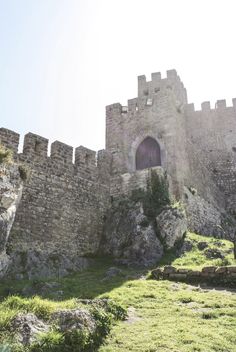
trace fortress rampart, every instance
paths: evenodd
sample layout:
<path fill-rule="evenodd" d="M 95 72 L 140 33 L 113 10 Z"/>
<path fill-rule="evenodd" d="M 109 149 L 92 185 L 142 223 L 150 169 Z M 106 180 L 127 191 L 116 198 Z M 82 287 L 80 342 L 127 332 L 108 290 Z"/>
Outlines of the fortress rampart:
<path fill-rule="evenodd" d="M 0 129 L 0 143 L 13 150 L 15 159 L 29 166 L 30 176 L 24 187 L 22 198 L 10 236 L 9 251 L 26 251 L 36 249 L 46 252 L 63 252 L 68 256 L 83 257 L 97 252 L 103 231 L 104 219 L 113 199 L 130 193 L 137 188 L 145 188 L 150 168 L 154 168 L 160 176 L 165 172 L 168 176 L 172 195 L 178 200 L 186 200 L 187 194 L 186 188 L 196 189 L 200 199 L 204 198 L 204 207 L 196 209 L 195 220 L 201 215 L 201 225 L 206 223 L 208 214 L 205 210 L 212 206 L 217 208 L 217 216 L 226 211 L 236 215 L 236 98 L 234 98 L 232 106 L 226 106 L 226 100 L 218 100 L 214 110 L 207 101 L 202 103 L 201 110 L 195 111 L 194 105 L 188 103 L 186 90 L 175 70 L 168 70 L 165 79 L 158 73 L 152 73 L 151 81 L 147 81 L 145 76 L 139 76 L 137 97 L 128 100 L 126 107 L 117 102 L 106 107 L 106 149 L 97 153 L 82 146 L 75 149 L 58 141 L 52 143 L 49 150 L 49 140 L 31 133 L 25 135 L 22 153 L 18 153 L 19 134 L 3 128 Z"/>
<path fill-rule="evenodd" d="M 149 83 L 144 76 L 138 76 L 138 97 L 128 100 L 127 107 L 117 103 L 107 106 L 106 115 L 106 149 L 113 155 L 112 170 L 112 175 L 119 175 L 136 172 L 135 158 L 138 146 L 148 136 L 152 138 L 158 143 L 160 150 L 161 165 L 172 178 L 173 191 L 178 199 L 183 192 L 183 185 L 197 188 L 201 195 L 209 201 L 213 201 L 223 207 L 236 208 L 236 199 L 235 195 L 236 177 L 235 170 L 236 144 L 235 140 L 236 132 L 236 98 L 232 99 L 233 105 L 227 108 L 225 100 L 218 100 L 214 109 L 212 109 L 209 102 L 203 102 L 200 111 L 195 111 L 194 104 L 188 104 L 186 90 L 175 70 L 168 70 L 165 78 L 162 78 L 160 73 L 152 73 Z M 122 179 L 116 176 L 114 180 L 124 183 L 125 175 Z M 112 189 L 117 189 L 116 184 Z"/>
<path fill-rule="evenodd" d="M 0 128 L 0 143 L 12 149 L 18 162 L 23 162 L 29 166 L 30 176 L 24 187 L 21 203 L 18 209 L 11 235 L 9 247 L 11 251 L 25 251 L 30 248 L 50 252 L 56 251 L 60 248 L 69 255 L 82 256 L 95 253 L 98 247 L 103 227 L 103 218 L 110 201 L 109 186 L 109 174 L 110 160 L 109 153 L 103 150 L 98 152 L 97 158 L 95 152 L 81 146 L 75 149 L 75 160 L 73 164 L 73 148 L 67 145 L 57 141 L 51 144 L 51 153 L 48 157 L 48 140 L 35 134 L 29 133 L 24 137 L 23 153 L 17 155 L 19 136 L 16 132 Z"/>

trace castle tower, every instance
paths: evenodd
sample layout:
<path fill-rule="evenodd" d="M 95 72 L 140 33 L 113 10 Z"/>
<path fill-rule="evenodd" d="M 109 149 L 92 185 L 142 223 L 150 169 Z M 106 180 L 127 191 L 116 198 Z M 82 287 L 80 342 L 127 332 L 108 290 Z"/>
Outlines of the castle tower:
<path fill-rule="evenodd" d="M 187 104 L 187 97 L 186 90 L 175 70 L 167 71 L 167 77 L 162 79 L 160 73 L 153 73 L 151 81 L 147 82 L 145 76 L 138 76 L 138 97 L 127 101 L 129 106 L 125 107 L 118 103 L 106 107 L 106 149 L 113 155 L 112 168 L 113 175 L 119 175 L 127 173 L 133 173 L 156 166 L 161 166 L 171 176 L 174 194 L 178 197 L 181 192 L 181 188 L 188 174 L 188 164 L 186 152 L 185 137 L 185 130 L 184 105 Z"/>

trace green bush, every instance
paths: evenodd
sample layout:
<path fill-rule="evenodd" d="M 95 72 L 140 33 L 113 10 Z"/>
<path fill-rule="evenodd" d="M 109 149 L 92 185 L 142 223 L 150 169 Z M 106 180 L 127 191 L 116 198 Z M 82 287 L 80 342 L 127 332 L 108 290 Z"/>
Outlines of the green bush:
<path fill-rule="evenodd" d="M 64 337 L 62 333 L 55 331 L 49 331 L 49 332 L 41 334 L 38 339 L 30 348 L 30 352 L 62 352 L 63 350 L 64 341 Z"/>
<path fill-rule="evenodd" d="M 169 186 L 166 172 L 163 176 L 158 175 L 155 170 L 151 170 L 150 176 L 147 181 L 147 190 L 138 189 L 133 191 L 131 197 L 134 202 L 141 201 L 144 209 L 144 213 L 149 219 L 153 219 L 162 211 L 165 206 L 170 205 L 171 201 L 170 202 Z"/>

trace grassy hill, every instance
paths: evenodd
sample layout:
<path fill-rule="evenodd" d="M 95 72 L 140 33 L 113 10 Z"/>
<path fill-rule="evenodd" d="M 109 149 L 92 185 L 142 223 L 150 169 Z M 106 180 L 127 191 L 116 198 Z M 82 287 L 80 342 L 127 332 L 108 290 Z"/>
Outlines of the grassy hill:
<path fill-rule="evenodd" d="M 93 351 L 106 352 L 123 352 L 130 351 L 155 352 L 160 351 L 187 352 L 194 351 L 211 352 L 215 351 L 228 352 L 236 352 L 236 293 L 231 290 L 193 286 L 176 282 L 147 280 L 148 270 L 121 267 L 114 265 L 122 271 L 111 277 L 107 276 L 107 270 L 115 264 L 109 259 L 99 259 L 94 266 L 81 273 L 57 280 L 60 289 L 45 290 L 40 292 L 40 288 L 46 283 L 40 282 L 1 282 L 0 287 L 0 295 L 2 299 L 0 306 L 0 343 L 10 337 L 11 333 L 8 328 L 10 320 L 19 311 L 32 311 L 36 314 L 50 315 L 55 310 L 61 307 L 73 307 L 75 298 L 110 298 L 127 310 L 128 318 L 124 321 L 114 321 L 110 334 L 101 346 Z M 188 234 L 185 241 L 191 242 L 187 250 L 178 257 L 174 252 L 169 252 L 160 265 L 171 264 L 178 267 L 184 267 L 198 269 L 206 265 L 236 265 L 232 250 L 233 246 L 231 242 L 192 234 Z M 18 299 L 12 297 L 4 298 L 8 293 L 22 296 L 22 292 L 32 296 L 34 288 L 39 288 L 39 293 L 45 298 L 23 298 L 23 304 L 13 306 L 10 302 Z M 222 258 L 210 258 L 208 254 L 211 248 L 214 257 L 214 250 L 220 251 Z M 56 342 L 53 348 L 53 340 L 49 351 L 63 352 L 63 347 L 56 348 Z M 82 351 L 78 346 L 70 351 Z M 205 242 L 200 248 L 205 247 L 199 250 L 199 243 Z M 33 351 L 37 352 L 43 351 L 39 348 Z M 18 350 L 14 347 L 13 352 Z"/>

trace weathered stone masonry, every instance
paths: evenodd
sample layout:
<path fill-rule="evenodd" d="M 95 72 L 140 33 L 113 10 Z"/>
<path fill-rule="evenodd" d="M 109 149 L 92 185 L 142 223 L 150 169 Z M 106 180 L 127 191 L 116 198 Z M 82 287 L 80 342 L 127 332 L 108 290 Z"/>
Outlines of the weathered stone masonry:
<path fill-rule="evenodd" d="M 153 138 L 159 145 L 160 149 L 161 165 L 171 178 L 172 182 L 173 192 L 177 198 L 181 198 L 184 192 L 183 186 L 195 187 L 200 195 L 208 201 L 223 208 L 227 207 L 231 211 L 235 211 L 236 205 L 236 99 L 233 99 L 233 107 L 226 107 L 225 100 L 217 101 L 215 109 L 211 109 L 209 102 L 203 102 L 201 111 L 195 111 L 193 104 L 188 104 L 186 90 L 175 70 L 169 70 L 166 78 L 162 78 L 160 73 L 153 73 L 151 81 L 147 83 L 145 75 L 138 77 L 138 97 L 128 100 L 128 106 L 123 106 L 118 103 L 108 106 L 106 118 L 106 149 L 113 155 L 112 169 L 114 193 L 117 189 L 117 183 L 123 189 L 123 184 L 128 178 L 120 175 L 135 174 L 136 180 L 142 172 L 136 170 L 135 159 L 138 146 L 148 137 Z"/>
<path fill-rule="evenodd" d="M 52 143 L 50 158 L 47 154 L 48 148 L 48 140 L 39 136 L 30 133 L 25 136 L 22 154 L 17 155 L 19 135 L 6 129 L 0 129 L 0 139 L 1 143 L 14 150 L 16 158 L 21 162 L 29 165 L 30 173 L 29 179 L 25 184 L 22 198 L 11 233 L 9 246 L 12 251 L 26 251 L 30 248 L 48 252 L 62 251 L 69 256 L 83 256 L 95 253 L 98 247 L 103 225 L 103 218 L 109 203 L 109 189 L 106 175 L 103 174 L 105 170 L 109 173 L 110 158 L 105 151 L 99 151 L 96 165 L 96 153 L 81 146 L 75 149 L 75 163 L 72 163 L 73 148 L 57 141 Z"/>
<path fill-rule="evenodd" d="M 51 144 L 50 155 L 48 157 L 48 140 L 31 133 L 27 134 L 24 140 L 23 153 L 18 154 L 19 135 L 4 128 L 0 128 L 0 143 L 13 150 L 16 161 L 29 165 L 30 176 L 24 187 L 22 197 L 9 238 L 8 253 L 36 250 L 46 253 L 64 253 L 67 258 L 78 258 L 96 254 L 102 237 L 104 221 L 112 200 L 125 194 L 130 194 L 132 190 L 145 187 L 151 166 L 160 175 L 167 171 L 172 195 L 186 203 L 189 228 L 194 231 L 209 234 L 224 235 L 225 231 L 222 227 L 222 212 L 236 213 L 236 99 L 233 99 L 233 106 L 227 108 L 224 100 L 218 101 L 214 110 L 208 102 L 203 102 L 201 111 L 195 111 L 193 104 L 188 104 L 186 90 L 175 70 L 169 70 L 165 79 L 158 73 L 153 73 L 151 81 L 147 82 L 145 76 L 138 77 L 138 97 L 128 100 L 127 106 L 116 103 L 106 107 L 106 149 L 97 153 L 81 146 L 76 148 L 73 162 L 73 148 L 58 141 Z M 193 198 L 187 189 L 196 188 L 198 196 Z"/>

